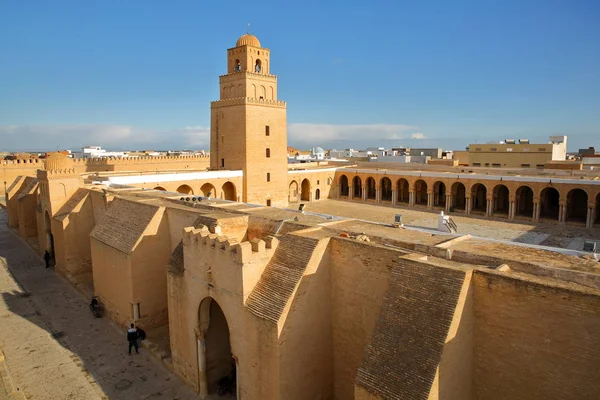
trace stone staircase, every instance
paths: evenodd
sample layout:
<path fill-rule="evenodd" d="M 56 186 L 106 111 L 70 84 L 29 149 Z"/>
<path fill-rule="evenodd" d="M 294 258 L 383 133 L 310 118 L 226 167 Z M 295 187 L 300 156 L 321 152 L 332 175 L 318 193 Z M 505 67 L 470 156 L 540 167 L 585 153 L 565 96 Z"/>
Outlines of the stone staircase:
<path fill-rule="evenodd" d="M 294 235 L 285 235 L 278 237 L 279 244 L 272 258 L 268 263 L 257 284 L 249 296 L 246 305 L 249 310 L 258 317 L 277 323 L 279 320 L 286 305 L 300 281 L 315 250 L 318 240 Z"/>

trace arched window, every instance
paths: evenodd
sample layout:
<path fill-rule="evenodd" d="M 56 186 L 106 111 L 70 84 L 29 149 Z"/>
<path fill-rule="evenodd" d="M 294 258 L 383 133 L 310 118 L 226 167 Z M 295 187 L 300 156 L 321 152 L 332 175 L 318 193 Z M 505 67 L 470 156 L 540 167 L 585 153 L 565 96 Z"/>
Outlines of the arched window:
<path fill-rule="evenodd" d="M 262 68 L 261 64 L 261 60 L 259 59 L 257 59 L 255 65 L 255 71 L 256 73 L 260 73 Z"/>
<path fill-rule="evenodd" d="M 234 72 L 238 72 L 241 71 L 241 64 L 239 59 L 236 59 L 235 61 Z"/>

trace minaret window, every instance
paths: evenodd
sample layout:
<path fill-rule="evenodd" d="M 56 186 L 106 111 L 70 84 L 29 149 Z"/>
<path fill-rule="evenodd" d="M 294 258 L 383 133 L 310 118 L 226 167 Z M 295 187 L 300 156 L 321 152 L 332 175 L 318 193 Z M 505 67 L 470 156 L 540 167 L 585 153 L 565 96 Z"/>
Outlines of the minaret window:
<path fill-rule="evenodd" d="M 234 72 L 238 72 L 241 71 L 241 64 L 239 60 L 240 59 L 236 59 L 235 63 Z"/>
<path fill-rule="evenodd" d="M 256 73 L 260 73 L 261 71 L 261 61 L 262 60 L 258 59 L 256 61 L 255 67 L 255 71 Z"/>
<path fill-rule="evenodd" d="M 270 136 L 270 127 L 271 126 L 267 125 L 265 127 L 265 132 L 266 136 Z"/>
<path fill-rule="evenodd" d="M 266 151 L 266 157 L 269 158 L 270 158 L 270 148 L 267 148 Z"/>

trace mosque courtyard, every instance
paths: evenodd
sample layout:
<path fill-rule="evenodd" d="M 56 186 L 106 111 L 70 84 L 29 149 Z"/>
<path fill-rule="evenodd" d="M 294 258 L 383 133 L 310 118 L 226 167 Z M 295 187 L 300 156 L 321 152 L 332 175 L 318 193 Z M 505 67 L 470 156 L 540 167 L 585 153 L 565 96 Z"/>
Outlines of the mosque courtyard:
<path fill-rule="evenodd" d="M 457 213 L 451 213 L 450 216 L 458 226 L 458 233 L 498 240 L 561 248 L 582 251 L 585 240 L 592 240 L 600 244 L 600 228 L 587 229 L 582 225 L 562 225 L 552 222 L 532 224 L 525 220 L 510 221 L 500 218 L 478 218 L 476 214 L 467 217 Z M 402 221 L 405 226 L 436 229 L 440 211 L 402 207 L 360 203 L 355 201 L 333 200 L 328 199 L 306 204 L 304 210 L 310 212 L 327 214 L 384 223 L 392 223 L 396 214 L 402 215 Z"/>

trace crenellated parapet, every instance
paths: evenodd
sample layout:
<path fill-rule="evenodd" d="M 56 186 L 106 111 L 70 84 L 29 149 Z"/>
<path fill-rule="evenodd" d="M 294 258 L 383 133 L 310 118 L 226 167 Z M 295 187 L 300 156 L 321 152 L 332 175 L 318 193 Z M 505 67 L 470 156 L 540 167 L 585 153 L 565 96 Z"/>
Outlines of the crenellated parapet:
<path fill-rule="evenodd" d="M 25 167 L 29 165 L 34 165 L 32 166 L 43 164 L 44 159 L 35 158 L 31 158 L 33 159 L 28 159 L 6 160 L 1 160 L 1 165 L 6 166 L 14 166 Z"/>
<path fill-rule="evenodd" d="M 87 166 L 125 164 L 145 164 L 161 162 L 182 162 L 205 161 L 209 159 L 210 155 L 196 155 L 192 156 L 155 156 L 133 157 L 108 157 L 92 158 L 78 159 L 74 160 L 74 164 Z"/>
<path fill-rule="evenodd" d="M 72 178 L 77 175 L 75 168 L 67 168 L 69 169 L 49 170 L 51 171 L 45 170 L 37 170 L 37 178 L 40 179 L 53 180 L 57 179 Z"/>
<path fill-rule="evenodd" d="M 253 104 L 267 106 L 286 108 L 286 101 L 272 100 L 259 99 L 244 97 L 238 97 L 236 98 L 232 98 L 221 100 L 211 102 L 211 108 L 218 107 L 236 105 L 240 105 Z"/>
<path fill-rule="evenodd" d="M 198 228 L 190 227 L 184 228 L 183 241 L 184 246 L 195 246 L 202 247 L 201 252 L 219 252 L 220 256 L 225 255 L 235 264 L 242 265 L 270 257 L 277 246 L 278 242 L 277 238 L 273 237 L 269 237 L 265 240 L 255 239 L 251 241 L 240 242 L 221 234 L 220 226 L 210 228 L 201 224 Z"/>

